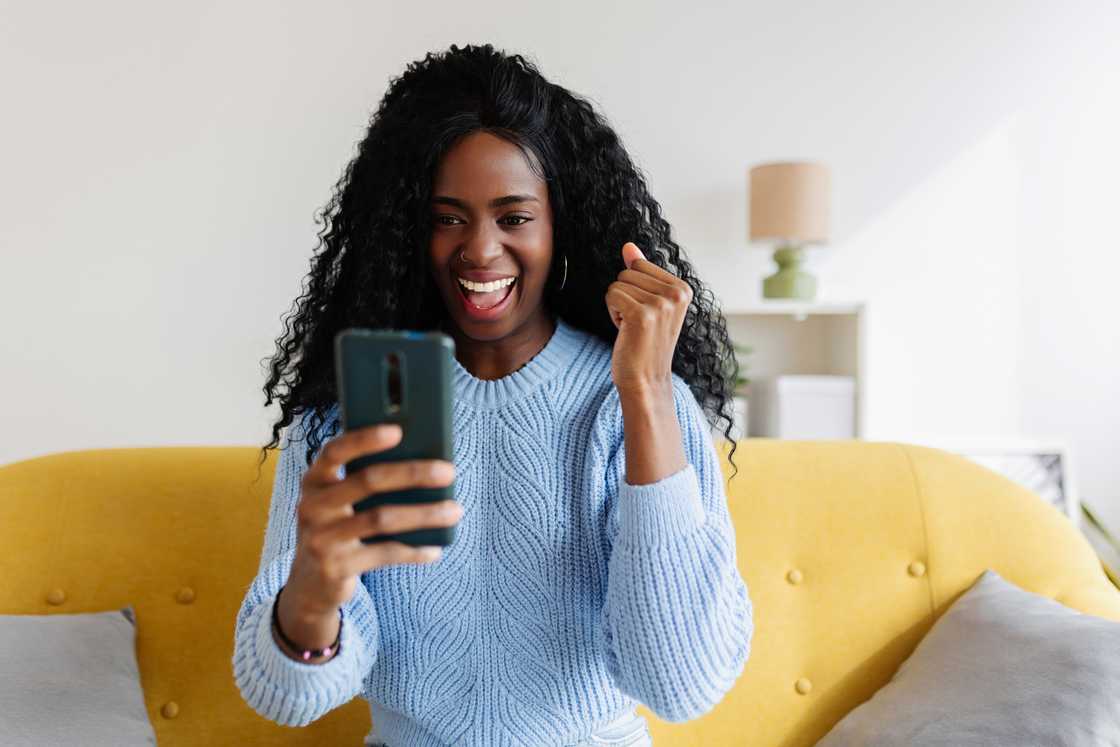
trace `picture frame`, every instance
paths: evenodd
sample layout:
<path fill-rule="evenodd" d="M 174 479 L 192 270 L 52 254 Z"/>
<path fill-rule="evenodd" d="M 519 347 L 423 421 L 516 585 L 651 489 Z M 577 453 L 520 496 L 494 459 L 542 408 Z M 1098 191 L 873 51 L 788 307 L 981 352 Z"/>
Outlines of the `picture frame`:
<path fill-rule="evenodd" d="M 965 457 L 1027 488 L 1058 509 L 1080 530 L 1082 529 L 1082 510 L 1071 449 L 1065 441 L 1058 439 L 973 438 L 962 438 L 923 440 L 921 444 L 945 450 Z"/>

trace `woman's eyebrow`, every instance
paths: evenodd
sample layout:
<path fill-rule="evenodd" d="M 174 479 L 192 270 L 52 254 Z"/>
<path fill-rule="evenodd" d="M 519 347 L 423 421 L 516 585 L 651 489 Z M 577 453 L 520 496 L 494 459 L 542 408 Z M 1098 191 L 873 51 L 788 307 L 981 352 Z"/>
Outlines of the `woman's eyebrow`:
<path fill-rule="evenodd" d="M 489 207 L 497 207 L 516 202 L 529 202 L 527 201 L 540 202 L 535 196 L 525 194 L 515 194 L 496 198 L 490 201 Z M 463 201 L 453 197 L 442 195 L 437 195 L 432 199 L 433 204 L 445 204 L 465 209 L 468 207 Z"/>

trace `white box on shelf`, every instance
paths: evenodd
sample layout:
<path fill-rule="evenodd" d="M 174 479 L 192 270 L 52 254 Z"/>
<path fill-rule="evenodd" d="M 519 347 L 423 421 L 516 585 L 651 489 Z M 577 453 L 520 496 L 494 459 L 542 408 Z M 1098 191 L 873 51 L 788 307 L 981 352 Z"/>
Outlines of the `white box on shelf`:
<path fill-rule="evenodd" d="M 757 418 L 756 428 L 758 436 L 773 438 L 802 439 L 846 439 L 855 437 L 855 380 L 852 376 L 830 375 L 780 375 L 751 380 L 753 406 L 751 409 Z"/>
<path fill-rule="evenodd" d="M 741 395 L 734 395 L 733 400 L 733 411 L 732 436 L 737 440 L 749 437 L 749 400 L 747 396 Z"/>
<path fill-rule="evenodd" d="M 733 395 L 732 408 L 731 439 L 736 440 L 749 438 L 749 424 L 750 420 L 749 409 L 749 400 L 747 396 L 742 394 Z M 710 425 L 709 431 L 714 441 L 718 442 L 728 438 L 723 429 L 727 424 L 721 419 L 717 419 L 715 424 Z"/>

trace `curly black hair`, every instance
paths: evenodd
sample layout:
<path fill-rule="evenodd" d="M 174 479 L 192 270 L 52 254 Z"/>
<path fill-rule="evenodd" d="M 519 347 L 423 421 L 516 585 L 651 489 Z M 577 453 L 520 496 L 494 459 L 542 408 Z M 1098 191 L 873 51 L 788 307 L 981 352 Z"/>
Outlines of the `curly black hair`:
<path fill-rule="evenodd" d="M 555 315 L 613 345 L 617 332 L 604 301 L 607 288 L 624 268 L 619 248 L 628 240 L 638 244 L 646 258 L 687 282 L 694 292 L 673 357 L 672 370 L 686 381 L 709 419 L 724 418 L 724 434 L 731 440 L 731 399 L 737 362 L 718 302 L 696 274 L 671 235 L 671 228 L 614 130 L 587 100 L 545 79 L 534 64 L 518 54 L 507 54 L 490 45 L 451 46 L 446 52 L 429 53 L 392 80 L 352 158 L 338 181 L 327 204 L 315 214 L 319 241 L 303 291 L 283 320 L 284 326 L 264 389 L 266 406 L 279 399 L 283 416 L 272 426 L 272 440 L 262 448 L 258 467 L 267 460 L 267 450 L 278 445 L 281 430 L 309 410 L 306 464 L 324 440 L 340 432 L 336 416 L 321 440 L 317 434 L 337 399 L 333 351 L 334 334 L 350 326 L 393 329 L 438 330 L 448 313 L 427 268 L 431 187 L 440 158 L 464 135 L 485 130 L 531 153 L 542 170 L 553 212 L 553 274 L 560 257 L 568 254 L 580 272 L 570 274 L 562 291 L 550 282 L 543 301 Z"/>

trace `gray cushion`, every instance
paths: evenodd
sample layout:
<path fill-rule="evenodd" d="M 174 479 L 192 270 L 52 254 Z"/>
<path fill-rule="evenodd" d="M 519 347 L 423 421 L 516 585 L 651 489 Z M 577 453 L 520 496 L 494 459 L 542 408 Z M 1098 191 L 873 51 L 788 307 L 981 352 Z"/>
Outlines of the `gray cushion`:
<path fill-rule="evenodd" d="M 76 745 L 156 745 L 155 733 L 146 712 L 135 651 L 135 616 L 132 606 L 117 610 L 89 613 L 38 615 L 0 615 L 0 744 L 7 746 Z"/>
<path fill-rule="evenodd" d="M 1083 614 L 1044 596 L 1025 591 L 988 569 L 940 618 L 884 687 L 838 722 L 818 745 L 824 747 L 891 745 L 966 747 L 972 745 L 1072 745 L 1083 746 L 1120 745 L 1120 622 Z"/>

